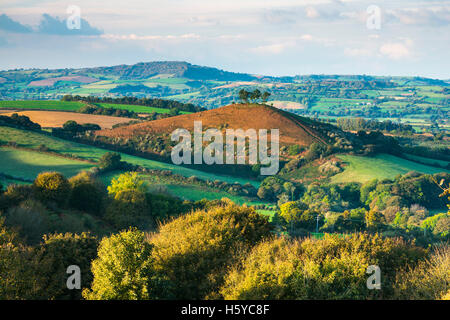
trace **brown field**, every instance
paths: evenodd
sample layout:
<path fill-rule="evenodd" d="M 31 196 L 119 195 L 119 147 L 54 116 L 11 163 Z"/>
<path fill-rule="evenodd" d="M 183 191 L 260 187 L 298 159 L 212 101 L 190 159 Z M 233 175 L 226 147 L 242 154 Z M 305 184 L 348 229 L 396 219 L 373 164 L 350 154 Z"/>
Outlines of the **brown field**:
<path fill-rule="evenodd" d="M 215 89 L 228 88 L 232 88 L 242 86 L 250 86 L 259 84 L 256 82 L 243 81 L 240 81 L 238 82 L 234 82 L 229 84 L 223 85 L 216 87 L 212 88 Z"/>
<path fill-rule="evenodd" d="M 113 125 L 120 123 L 128 122 L 134 119 L 120 117 L 97 115 L 86 114 L 71 112 L 47 111 L 31 111 L 11 112 L 11 110 L 3 110 L 8 112 L 3 114 L 1 109 L 0 112 L 3 115 L 9 116 L 15 113 L 29 117 L 31 121 L 35 122 L 41 125 L 41 127 L 61 127 L 66 121 L 73 120 L 80 124 L 91 123 L 97 124 L 103 129 L 111 129 Z"/>
<path fill-rule="evenodd" d="M 9 114 L 7 115 L 14 113 L 16 113 L 15 110 L 7 109 L 0 109 L 0 114 L 4 114 L 2 115 Z"/>
<path fill-rule="evenodd" d="M 59 77 L 51 78 L 35 81 L 30 82 L 27 86 L 53 86 L 56 82 L 61 81 L 71 81 L 86 84 L 99 81 L 98 79 L 84 76 L 66 76 L 62 77 Z"/>
<path fill-rule="evenodd" d="M 270 101 L 269 104 L 277 108 L 286 109 L 292 109 L 296 110 L 299 109 L 303 109 L 305 108 L 304 105 L 296 102 L 286 101 Z"/>
<path fill-rule="evenodd" d="M 96 132 L 96 135 L 112 137 L 125 137 L 144 136 L 148 134 L 170 134 L 175 130 L 179 128 L 184 128 L 193 133 L 194 121 L 202 121 L 202 125 L 204 130 L 208 128 L 215 128 L 223 130 L 228 129 L 241 129 L 245 130 L 250 129 L 280 129 L 280 143 L 285 144 L 289 144 L 308 145 L 316 141 L 324 141 L 320 134 L 313 129 L 301 118 L 284 111 L 265 105 L 250 105 L 236 104 L 202 112 L 172 117 L 158 120 L 150 121 L 110 130 L 101 130 Z"/>

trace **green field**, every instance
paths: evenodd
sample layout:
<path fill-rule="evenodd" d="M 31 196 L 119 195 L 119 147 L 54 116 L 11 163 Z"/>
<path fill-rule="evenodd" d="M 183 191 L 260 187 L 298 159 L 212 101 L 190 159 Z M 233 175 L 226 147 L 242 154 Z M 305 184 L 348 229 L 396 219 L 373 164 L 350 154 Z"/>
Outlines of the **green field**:
<path fill-rule="evenodd" d="M 152 112 L 159 113 L 169 113 L 170 109 L 159 108 L 146 106 L 132 105 L 117 104 L 103 103 L 98 103 L 95 105 L 98 105 L 104 108 L 110 108 L 126 110 L 131 111 L 138 113 L 154 113 Z M 187 113 L 191 113 L 189 112 L 181 112 L 182 114 Z"/>
<path fill-rule="evenodd" d="M 423 163 L 425 163 L 431 165 L 437 164 L 444 167 L 448 165 L 449 163 L 450 162 L 446 161 L 434 159 L 422 157 L 410 154 L 404 154 L 405 157 L 411 160 L 416 161 Z"/>
<path fill-rule="evenodd" d="M 71 154 L 81 158 L 96 161 L 109 150 L 103 149 L 68 141 L 38 133 L 6 127 L 0 126 L 0 140 L 5 142 L 12 141 L 16 142 L 20 146 L 31 148 L 37 148 L 43 143 L 53 151 L 64 154 Z M 145 167 L 149 169 L 168 170 L 186 177 L 195 176 L 201 179 L 217 180 L 232 183 L 236 182 L 241 184 L 250 183 L 258 188 L 260 182 L 243 178 L 220 175 L 200 171 L 171 164 L 142 158 L 121 153 L 122 160 L 127 162 Z"/>
<path fill-rule="evenodd" d="M 251 205 L 268 204 L 260 201 L 253 201 L 247 198 L 240 196 L 232 195 L 226 192 L 222 191 L 214 191 L 199 187 L 186 185 L 166 185 L 168 192 L 174 196 L 179 197 L 186 200 L 192 200 L 194 201 L 204 199 L 213 200 L 215 199 L 228 198 L 234 202 L 241 205 L 244 204 Z"/>
<path fill-rule="evenodd" d="M 18 101 L 0 101 L 0 108 L 32 109 L 48 110 L 67 111 L 76 111 L 80 109 L 85 103 L 75 101 L 71 101 L 43 100 L 36 100 L 22 101 L 16 100 Z"/>
<path fill-rule="evenodd" d="M 18 101 L 0 101 L 0 109 L 4 108 L 13 109 L 27 109 L 46 110 L 65 111 L 69 111 L 74 112 L 79 110 L 86 103 L 75 101 L 68 101 L 46 100 L 48 101 L 40 100 L 20 100 L 22 101 L 16 100 Z M 105 108 L 110 108 L 126 110 L 131 111 L 138 113 L 168 113 L 171 111 L 168 109 L 146 106 L 120 104 L 100 103 L 95 104 Z M 183 113 L 190 113 L 188 112 L 180 112 Z"/>
<path fill-rule="evenodd" d="M 93 165 L 88 163 L 45 154 L 37 152 L 20 150 L 7 148 L 0 148 L 0 172 L 16 177 L 32 180 L 41 172 L 48 171 L 55 171 L 60 172 L 67 177 L 75 176 L 79 171 L 90 169 Z"/>
<path fill-rule="evenodd" d="M 421 173 L 432 174 L 440 172 L 450 172 L 446 170 L 424 165 L 387 154 L 381 154 L 374 157 L 367 157 L 348 155 L 338 155 L 337 157 L 341 159 L 348 164 L 344 171 L 332 177 L 331 182 L 335 183 L 350 182 L 359 182 L 363 183 L 372 179 L 392 179 L 399 174 L 404 174 L 410 171 L 416 171 Z"/>
<path fill-rule="evenodd" d="M 180 182 L 172 180 L 163 176 L 159 176 L 144 174 L 141 175 L 150 191 L 156 192 L 163 192 L 182 199 L 194 201 L 205 199 L 212 200 L 216 199 L 227 198 L 238 204 L 246 204 L 250 206 L 252 205 L 269 204 L 269 203 L 253 199 L 242 196 L 234 195 L 222 190 L 216 190 L 210 187 L 197 185 L 190 185 Z M 109 185 L 112 179 L 117 177 L 124 172 L 121 171 L 115 171 L 100 175 L 100 179 L 105 185 Z"/>

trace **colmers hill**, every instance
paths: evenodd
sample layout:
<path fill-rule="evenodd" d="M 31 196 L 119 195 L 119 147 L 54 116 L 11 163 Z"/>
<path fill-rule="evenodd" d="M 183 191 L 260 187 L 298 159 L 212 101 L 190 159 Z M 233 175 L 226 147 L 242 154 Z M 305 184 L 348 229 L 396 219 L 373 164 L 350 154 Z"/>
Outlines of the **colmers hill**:
<path fill-rule="evenodd" d="M 253 129 L 257 130 L 262 129 L 280 129 L 280 143 L 288 145 L 296 144 L 302 146 L 308 146 L 314 142 L 322 143 L 326 144 L 326 132 L 324 124 L 283 111 L 270 106 L 258 104 L 235 104 L 216 109 L 190 114 L 180 115 L 178 116 L 121 127 L 110 130 L 100 130 L 95 133 L 99 136 L 129 138 L 150 135 L 165 135 L 170 133 L 179 128 L 184 128 L 193 133 L 194 121 L 201 121 L 203 129 L 214 128 L 225 130 L 226 129 Z"/>

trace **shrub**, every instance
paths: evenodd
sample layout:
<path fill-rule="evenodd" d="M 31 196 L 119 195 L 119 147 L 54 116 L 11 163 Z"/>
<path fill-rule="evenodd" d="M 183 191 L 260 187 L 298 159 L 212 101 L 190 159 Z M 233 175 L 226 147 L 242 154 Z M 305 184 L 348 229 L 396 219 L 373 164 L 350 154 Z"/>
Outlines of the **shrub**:
<path fill-rule="evenodd" d="M 55 172 L 45 172 L 38 175 L 33 184 L 34 190 L 37 198 L 45 202 L 53 202 L 61 206 L 65 205 L 70 196 L 70 185 L 68 181 L 62 174 Z"/>
<path fill-rule="evenodd" d="M 433 299 L 440 299 L 448 296 L 450 279 L 450 249 L 447 243 L 441 247 L 437 247 L 431 255 L 430 258 L 420 262 L 416 267 L 408 267 L 398 274 L 395 288 L 396 298 L 401 299 L 416 300 Z"/>
<path fill-rule="evenodd" d="M 350 237 L 344 238 L 327 235 L 322 240 L 308 239 L 291 241 L 285 238 L 279 238 L 261 243 L 253 248 L 252 252 L 230 271 L 226 278 L 225 283 L 221 291 L 225 299 L 362 299 L 385 298 L 391 297 L 396 271 L 409 263 L 414 263 L 424 255 L 424 250 L 407 244 L 399 240 L 383 238 L 377 235 L 355 234 Z M 380 267 L 382 274 L 382 290 L 368 290 L 366 284 L 368 276 L 365 271 L 369 265 L 376 265 Z"/>
<path fill-rule="evenodd" d="M 206 297 L 216 297 L 226 272 L 226 267 L 236 261 L 240 251 L 256 243 L 264 237 L 269 236 L 271 228 L 266 218 L 255 212 L 253 208 L 240 207 L 232 204 L 225 207 L 213 208 L 207 211 L 197 211 L 180 217 L 160 227 L 160 231 L 152 237 L 151 242 L 155 246 L 153 253 L 156 270 L 166 275 L 174 284 L 175 291 L 174 296 L 178 299 L 202 299 Z"/>
<path fill-rule="evenodd" d="M 38 201 L 31 199 L 23 201 L 19 206 L 10 208 L 7 212 L 5 221 L 6 225 L 16 228 L 22 238 L 26 240 L 27 243 L 32 244 L 40 243 L 39 242 L 44 234 L 50 231 L 51 222 L 47 211 L 43 205 Z"/>
<path fill-rule="evenodd" d="M 37 278 L 42 280 L 40 286 L 42 291 L 39 295 L 43 298 L 48 300 L 61 299 L 81 299 L 81 291 L 77 290 L 68 290 L 66 282 L 69 275 L 66 272 L 68 267 L 72 265 L 76 265 L 80 267 L 81 277 L 81 287 L 84 288 L 90 287 L 92 280 L 91 261 L 95 259 L 97 252 L 98 241 L 96 237 L 87 233 L 75 234 L 67 233 L 65 234 L 59 234 L 45 235 L 43 239 L 44 241 L 37 249 L 39 256 L 39 263 L 41 267 L 39 268 Z"/>
<path fill-rule="evenodd" d="M 71 194 L 69 201 L 69 205 L 73 208 L 91 213 L 95 215 L 99 215 L 101 214 L 103 199 L 105 196 L 104 191 L 104 186 L 91 175 L 87 172 L 82 172 L 76 176 L 68 180 L 70 184 L 72 189 Z"/>
<path fill-rule="evenodd" d="M 120 168 L 121 164 L 121 155 L 117 153 L 110 152 L 106 152 L 100 159 L 98 163 L 99 168 L 104 171 L 114 170 Z"/>
<path fill-rule="evenodd" d="M 109 194 L 114 195 L 121 191 L 132 191 L 145 192 L 146 188 L 143 180 L 139 176 L 137 172 L 127 172 L 122 174 L 117 178 L 113 178 L 111 182 L 111 186 L 107 188 Z"/>
<path fill-rule="evenodd" d="M 22 202 L 32 197 L 33 190 L 31 186 L 27 185 L 22 185 L 12 184 L 7 187 L 5 192 L 0 196 L 0 210 L 5 210 L 12 206 L 16 206 Z"/>
<path fill-rule="evenodd" d="M 118 229 L 123 229 L 131 226 L 138 227 L 141 229 L 152 229 L 155 225 L 145 193 L 134 190 L 124 190 L 116 193 L 113 199 L 106 209 L 105 215 L 105 219 Z"/>
<path fill-rule="evenodd" d="M 152 246 L 145 239 L 144 233 L 134 229 L 130 229 L 103 239 L 100 244 L 98 250 L 98 257 L 93 261 L 92 266 L 93 280 L 91 290 L 84 289 L 83 293 L 83 297 L 89 300 L 132 300 L 157 299 L 166 297 L 165 281 L 157 276 L 153 269 L 151 256 Z"/>

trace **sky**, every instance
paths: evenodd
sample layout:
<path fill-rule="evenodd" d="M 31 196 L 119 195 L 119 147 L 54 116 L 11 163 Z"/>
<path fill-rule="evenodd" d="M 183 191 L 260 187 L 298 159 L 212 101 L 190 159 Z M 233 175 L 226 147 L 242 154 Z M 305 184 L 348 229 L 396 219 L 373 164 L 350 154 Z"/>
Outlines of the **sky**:
<path fill-rule="evenodd" d="M 385 1 L 349 0 L 111 0 L 104 1 L 82 0 L 0 0 L 0 69 L 31 68 L 63 68 L 105 66 L 154 61 L 185 61 L 195 64 L 214 67 L 230 71 L 264 75 L 285 76 L 308 74 L 357 74 L 403 76 L 420 76 L 450 80 L 450 0 L 389 0 Z"/>

